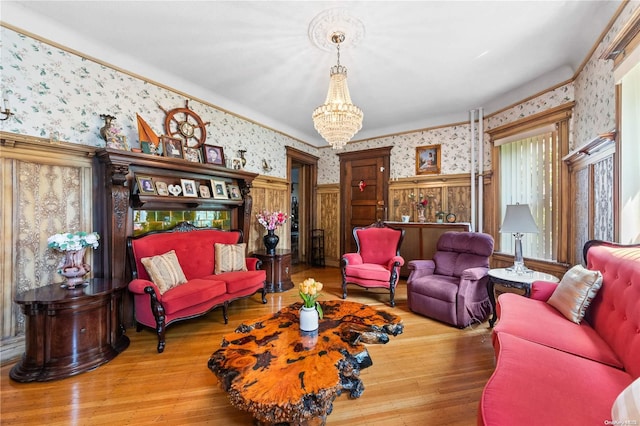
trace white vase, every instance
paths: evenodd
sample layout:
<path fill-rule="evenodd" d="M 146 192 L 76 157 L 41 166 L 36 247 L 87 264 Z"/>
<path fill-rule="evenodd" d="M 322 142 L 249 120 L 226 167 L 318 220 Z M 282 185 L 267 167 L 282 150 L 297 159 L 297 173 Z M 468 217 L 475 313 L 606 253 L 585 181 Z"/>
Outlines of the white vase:
<path fill-rule="evenodd" d="M 315 307 L 308 308 L 303 306 L 300 311 L 299 316 L 299 325 L 301 331 L 313 331 L 318 329 L 319 325 L 319 317 L 318 312 Z"/>

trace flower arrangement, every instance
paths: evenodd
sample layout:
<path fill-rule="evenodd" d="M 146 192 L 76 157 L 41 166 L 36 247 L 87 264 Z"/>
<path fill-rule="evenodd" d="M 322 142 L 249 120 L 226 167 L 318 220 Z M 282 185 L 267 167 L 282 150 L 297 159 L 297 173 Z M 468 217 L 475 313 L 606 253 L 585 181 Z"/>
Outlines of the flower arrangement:
<path fill-rule="evenodd" d="M 428 199 L 421 193 L 419 194 L 418 201 L 415 201 L 415 195 L 412 191 L 408 196 L 412 203 L 415 202 L 415 205 L 418 210 L 424 210 L 426 207 L 428 203 Z"/>
<path fill-rule="evenodd" d="M 317 299 L 323 287 L 323 283 L 319 282 L 312 278 L 306 278 L 303 282 L 299 284 L 299 293 L 303 301 L 303 306 L 307 308 L 311 308 L 315 307 L 318 312 L 319 318 L 322 319 L 323 315 L 322 307 L 321 306 Z"/>
<path fill-rule="evenodd" d="M 271 212 L 264 210 L 256 215 L 258 222 L 268 230 L 274 230 L 278 227 L 284 224 L 288 218 L 287 214 L 280 211 Z"/>
<path fill-rule="evenodd" d="M 91 247 L 95 249 L 99 246 L 99 237 L 98 233 L 94 232 L 89 233 L 80 231 L 81 232 L 69 233 L 62 233 L 53 235 L 48 238 L 48 247 L 61 251 L 76 251 L 86 247 Z"/>

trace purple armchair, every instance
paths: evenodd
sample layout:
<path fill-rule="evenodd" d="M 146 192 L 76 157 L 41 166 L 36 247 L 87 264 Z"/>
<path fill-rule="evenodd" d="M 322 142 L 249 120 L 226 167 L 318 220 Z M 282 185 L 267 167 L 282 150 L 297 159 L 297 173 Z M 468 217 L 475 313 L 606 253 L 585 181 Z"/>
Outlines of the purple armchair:
<path fill-rule="evenodd" d="M 483 322 L 491 312 L 491 306 L 487 290 L 489 259 L 493 252 L 494 242 L 493 237 L 487 234 L 466 232 L 446 232 L 440 236 L 437 245 L 437 250 L 432 260 L 411 260 L 408 265 L 410 272 L 407 282 L 407 294 L 408 306 L 413 312 L 462 328 L 466 327 L 474 322 Z"/>
<path fill-rule="evenodd" d="M 368 289 L 376 287 L 388 288 L 390 292 L 390 306 L 395 306 L 394 295 L 399 276 L 400 267 L 404 264 L 404 260 L 399 254 L 400 247 L 404 236 L 404 229 L 399 229 L 388 226 L 380 221 L 366 227 L 357 227 L 352 230 L 357 246 L 357 253 L 344 253 L 341 260 L 343 299 L 347 298 L 347 284 L 352 283 Z"/>

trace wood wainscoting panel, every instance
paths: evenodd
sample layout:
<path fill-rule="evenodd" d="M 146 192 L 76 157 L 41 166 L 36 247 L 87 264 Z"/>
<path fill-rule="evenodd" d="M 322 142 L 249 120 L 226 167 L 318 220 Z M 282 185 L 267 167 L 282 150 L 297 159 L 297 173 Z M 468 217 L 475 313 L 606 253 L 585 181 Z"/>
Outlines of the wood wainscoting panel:
<path fill-rule="evenodd" d="M 264 210 L 273 211 L 280 211 L 290 214 L 291 211 L 290 200 L 291 189 L 290 185 L 285 179 L 263 176 L 258 176 L 253 182 L 251 191 L 253 202 L 253 213 L 251 219 L 249 235 L 244 237 L 246 238 L 248 254 L 257 250 L 264 249 L 263 236 L 267 234 L 265 228 L 257 222 L 256 214 Z M 290 249 L 290 224 L 288 220 L 284 225 L 278 228 L 276 232 L 280 239 L 277 248 L 282 249 Z"/>
<path fill-rule="evenodd" d="M 324 230 L 324 235 L 325 263 L 329 266 L 339 266 L 341 254 L 340 249 L 340 190 L 339 185 L 335 184 L 329 185 L 319 185 L 317 189 L 317 209 L 316 218 L 317 216 L 316 228 Z"/>
<path fill-rule="evenodd" d="M 0 230 L 2 271 L 0 328 L 2 332 L 0 358 L 6 359 L 24 351 L 25 318 L 13 301 L 16 294 L 64 280 L 56 271 L 58 263 L 64 254 L 47 248 L 48 236 L 67 231 L 93 231 L 92 214 L 93 201 L 92 161 L 93 149 L 69 144 L 51 144 L 49 140 L 10 134 L 2 132 L 0 136 L 0 167 L 3 183 L 0 187 L 0 199 L 2 210 L 2 226 Z M 93 252 L 89 249 L 85 260 L 93 265 Z"/>
<path fill-rule="evenodd" d="M 447 188 L 447 201 L 444 212 L 456 214 L 456 222 L 471 222 L 471 191 L 470 186 L 451 186 Z"/>

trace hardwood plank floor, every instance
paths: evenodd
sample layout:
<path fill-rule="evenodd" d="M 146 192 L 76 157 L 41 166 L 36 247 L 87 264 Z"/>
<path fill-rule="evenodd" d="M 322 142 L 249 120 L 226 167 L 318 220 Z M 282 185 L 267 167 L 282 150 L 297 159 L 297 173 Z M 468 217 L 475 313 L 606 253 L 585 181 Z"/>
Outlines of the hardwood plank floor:
<path fill-rule="evenodd" d="M 171 325 L 167 330 L 167 344 L 163 354 L 156 353 L 157 337 L 151 329 L 137 333 L 133 327 L 126 331 L 132 342 L 128 349 L 110 362 L 92 371 L 54 382 L 21 384 L 10 380 L 9 371 L 14 362 L 7 363 L 1 367 L 1 421 L 3 425 L 59 424 L 63 425 L 172 424 L 252 425 L 252 417 L 229 405 L 226 393 L 220 389 L 216 377 L 206 367 L 211 354 L 219 347 L 222 336 L 234 330 L 238 324 L 279 309 L 300 299 L 295 288 L 283 293 L 267 294 L 267 305 L 260 304 L 258 296 L 232 303 L 229 309 L 229 325 L 223 323 L 221 310 L 217 309 L 201 318 Z M 404 280 L 398 285 L 395 309 L 388 305 L 388 292 L 381 289 L 367 291 L 356 286 L 348 286 L 348 299 L 391 311 L 401 316 L 405 326 L 404 334 L 391 338 L 387 345 L 367 345 L 374 365 L 360 372 L 366 389 L 360 398 L 351 400 L 345 393 L 335 400 L 333 412 L 328 416 L 327 425 L 406 426 L 442 425 L 475 425 L 481 390 L 494 370 L 494 356 L 487 322 L 461 330 L 409 312 L 406 301 L 406 284 Z M 306 269 L 299 265 L 293 273 L 294 284 L 312 276 L 326 285 L 320 300 L 341 298 L 339 269 L 330 267 Z"/>

